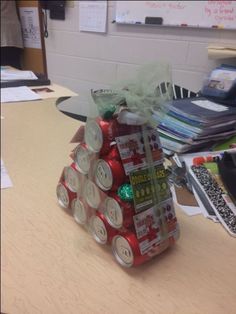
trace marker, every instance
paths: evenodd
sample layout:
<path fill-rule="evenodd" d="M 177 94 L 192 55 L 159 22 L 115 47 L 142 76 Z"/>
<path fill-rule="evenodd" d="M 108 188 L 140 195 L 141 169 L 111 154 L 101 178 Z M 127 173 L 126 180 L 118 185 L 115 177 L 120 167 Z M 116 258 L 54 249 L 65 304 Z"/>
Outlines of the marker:
<path fill-rule="evenodd" d="M 215 162 L 219 160 L 219 156 L 196 156 L 198 157 L 194 157 L 192 161 L 193 165 L 197 166 L 198 165 L 202 165 L 204 163 L 211 162 Z"/>

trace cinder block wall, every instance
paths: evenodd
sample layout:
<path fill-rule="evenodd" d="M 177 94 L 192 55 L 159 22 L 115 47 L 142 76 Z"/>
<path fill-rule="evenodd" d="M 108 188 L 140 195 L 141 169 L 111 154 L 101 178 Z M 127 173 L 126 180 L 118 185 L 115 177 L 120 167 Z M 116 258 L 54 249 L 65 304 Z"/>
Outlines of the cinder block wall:
<path fill-rule="evenodd" d="M 73 1 L 73 7 L 66 7 L 66 21 L 48 20 L 49 37 L 46 41 L 46 52 L 49 77 L 54 82 L 65 86 L 80 94 L 79 102 L 68 106 L 63 104 L 59 106 L 64 110 L 76 113 L 89 112 L 93 109 L 89 107 L 87 96 L 91 88 L 96 89 L 105 88 L 116 82 L 133 76 L 140 65 L 150 62 L 163 60 L 171 63 L 173 82 L 193 91 L 198 91 L 201 87 L 203 79 L 213 68 L 222 63 L 236 64 L 236 59 L 214 60 L 208 58 L 207 47 L 209 43 L 223 44 L 228 43 L 236 45 L 236 31 L 228 30 L 204 29 L 169 27 L 158 27 L 130 25 L 118 25 L 112 22 L 115 18 L 115 9 L 116 1 L 108 1 L 108 25 L 106 34 L 79 32 L 79 1 Z"/>

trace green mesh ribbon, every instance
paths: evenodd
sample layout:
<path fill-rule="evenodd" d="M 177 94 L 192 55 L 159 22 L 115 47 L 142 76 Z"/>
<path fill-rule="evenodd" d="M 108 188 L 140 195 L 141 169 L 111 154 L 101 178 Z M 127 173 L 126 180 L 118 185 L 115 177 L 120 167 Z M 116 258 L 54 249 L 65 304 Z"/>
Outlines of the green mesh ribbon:
<path fill-rule="evenodd" d="M 168 108 L 167 104 L 169 100 L 173 98 L 172 82 L 171 75 L 171 70 L 169 65 L 165 63 L 152 63 L 141 67 L 134 79 L 117 83 L 109 90 L 91 91 L 92 98 L 96 105 L 100 116 L 104 118 L 109 117 L 114 113 L 119 111 L 121 105 L 126 106 L 129 111 L 133 112 L 145 117 L 146 121 L 150 126 L 155 127 L 160 123 L 155 119 L 153 119 L 153 110 L 161 116 L 167 112 Z"/>

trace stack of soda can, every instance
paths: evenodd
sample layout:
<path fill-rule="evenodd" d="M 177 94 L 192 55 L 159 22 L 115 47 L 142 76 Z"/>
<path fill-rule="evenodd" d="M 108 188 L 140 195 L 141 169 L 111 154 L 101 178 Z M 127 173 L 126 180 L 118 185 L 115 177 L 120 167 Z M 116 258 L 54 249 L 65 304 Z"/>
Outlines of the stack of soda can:
<path fill-rule="evenodd" d="M 156 129 L 148 127 L 144 135 L 143 126 L 139 124 L 130 124 L 120 123 L 117 115 L 111 115 L 107 118 L 101 116 L 94 119 L 88 119 L 85 125 L 80 127 L 77 133 L 77 143 L 71 155 L 72 160 L 69 166 L 64 167 L 57 186 L 57 197 L 59 205 L 71 213 L 78 224 L 85 227 L 97 242 L 103 245 L 110 245 L 114 257 L 122 266 L 129 267 L 139 265 L 149 260 L 174 244 L 179 236 L 179 229 L 167 179 L 167 173 L 163 164 L 164 156 Z M 149 152 L 149 160 L 147 154 L 147 143 Z M 150 172 L 150 156 L 152 172 Z M 154 173 L 152 179 L 150 173 Z"/>

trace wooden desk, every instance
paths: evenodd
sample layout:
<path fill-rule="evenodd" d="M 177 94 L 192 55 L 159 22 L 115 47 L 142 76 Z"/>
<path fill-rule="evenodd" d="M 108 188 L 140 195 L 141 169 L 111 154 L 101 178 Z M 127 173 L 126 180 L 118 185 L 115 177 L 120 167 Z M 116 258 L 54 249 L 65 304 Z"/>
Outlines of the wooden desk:
<path fill-rule="evenodd" d="M 58 206 L 55 193 L 56 185 L 63 167 L 70 163 L 69 152 L 74 147 L 69 141 L 79 126 L 79 122 L 61 114 L 54 105 L 53 100 L 46 100 L 39 103 L 7 104 L 2 106 L 2 114 L 5 118 L 2 122 L 2 157 L 14 185 L 13 188 L 2 190 L 2 312 L 13 314 L 33 313 L 58 314 L 97 314 L 136 313 L 195 314 L 234 314 L 236 307 L 236 240 L 228 235 L 220 224 L 216 224 L 200 216 L 190 218 L 177 210 L 181 231 L 181 237 L 176 246 L 141 267 L 127 270 L 120 267 L 115 261 L 109 249 L 102 247 L 67 214 Z"/>

